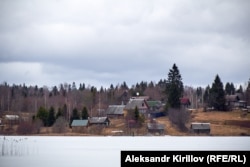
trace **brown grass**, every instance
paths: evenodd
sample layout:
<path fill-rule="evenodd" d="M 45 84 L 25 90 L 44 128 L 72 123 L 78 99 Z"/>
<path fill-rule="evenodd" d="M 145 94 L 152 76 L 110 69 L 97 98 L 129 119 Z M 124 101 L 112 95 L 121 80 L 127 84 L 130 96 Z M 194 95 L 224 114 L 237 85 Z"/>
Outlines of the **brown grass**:
<path fill-rule="evenodd" d="M 245 113 L 239 110 L 238 111 L 222 112 L 216 111 L 208 112 L 204 112 L 201 110 L 196 110 L 191 112 L 191 117 L 189 123 L 186 124 L 186 127 L 189 128 L 192 122 L 202 122 L 211 124 L 211 130 L 210 135 L 215 136 L 240 136 L 245 135 L 250 136 L 250 113 Z M 92 135 L 90 136 L 111 135 L 116 135 L 111 131 L 123 131 L 123 133 L 117 135 L 146 135 L 147 133 L 146 125 L 149 120 L 146 120 L 144 124 L 141 128 L 137 129 L 138 128 L 128 129 L 126 126 L 124 119 L 118 119 L 112 118 L 110 127 L 103 128 L 99 134 L 94 134 L 72 133 L 72 129 L 68 128 L 67 132 L 60 134 L 53 133 L 51 128 L 47 127 L 43 127 L 40 132 L 40 134 L 33 134 L 35 135 L 66 136 L 87 136 Z M 188 132 L 182 132 L 178 127 L 171 123 L 168 117 L 161 117 L 156 119 L 157 123 L 165 124 L 165 134 L 175 136 L 186 136 L 195 135 Z M 7 134 L 16 134 L 15 132 L 18 125 L 14 125 L 9 131 L 7 127 L 9 126 L 5 127 Z"/>
<path fill-rule="evenodd" d="M 207 122 L 211 124 L 211 135 L 218 136 L 233 136 L 250 135 L 250 114 L 244 113 L 240 110 L 227 112 L 211 111 L 213 112 L 203 112 L 202 110 L 199 110 L 192 112 L 192 118 L 190 122 Z"/>

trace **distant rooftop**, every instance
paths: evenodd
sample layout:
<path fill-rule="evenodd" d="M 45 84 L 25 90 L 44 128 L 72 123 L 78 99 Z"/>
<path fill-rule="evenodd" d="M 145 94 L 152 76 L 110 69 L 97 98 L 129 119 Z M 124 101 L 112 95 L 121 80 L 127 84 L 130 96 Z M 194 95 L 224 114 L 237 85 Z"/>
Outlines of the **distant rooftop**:
<path fill-rule="evenodd" d="M 105 123 L 106 122 L 108 118 L 106 117 L 90 117 L 89 120 L 90 124 L 94 124 Z"/>
<path fill-rule="evenodd" d="M 123 114 L 123 110 L 125 106 L 126 105 L 110 105 L 106 111 L 107 114 L 118 115 L 122 115 Z"/>
<path fill-rule="evenodd" d="M 72 127 L 77 126 L 87 126 L 88 124 L 88 120 L 73 120 L 72 124 L 71 125 Z"/>

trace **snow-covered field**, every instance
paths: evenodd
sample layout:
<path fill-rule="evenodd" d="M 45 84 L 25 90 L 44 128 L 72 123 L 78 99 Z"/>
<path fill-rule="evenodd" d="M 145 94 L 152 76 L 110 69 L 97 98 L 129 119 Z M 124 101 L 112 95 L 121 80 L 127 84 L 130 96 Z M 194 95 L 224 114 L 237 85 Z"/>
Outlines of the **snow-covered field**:
<path fill-rule="evenodd" d="M 70 166 L 75 167 L 92 166 L 90 167 L 101 166 L 116 167 L 120 166 L 120 150 L 161 150 L 165 151 L 176 150 L 240 150 L 250 150 L 250 137 L 175 137 L 171 136 L 161 137 L 53 137 L 23 136 L 0 136 L 0 166 L 7 167 L 45 167 L 53 167 L 57 166 L 64 167 L 68 167 Z"/>

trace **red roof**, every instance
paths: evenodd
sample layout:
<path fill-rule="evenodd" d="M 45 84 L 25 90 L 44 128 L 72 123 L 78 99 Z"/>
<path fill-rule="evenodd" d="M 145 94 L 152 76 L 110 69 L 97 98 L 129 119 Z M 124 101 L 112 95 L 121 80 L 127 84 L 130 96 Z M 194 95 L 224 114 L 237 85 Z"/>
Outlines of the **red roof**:
<path fill-rule="evenodd" d="M 180 98 L 181 105 L 182 104 L 190 104 L 189 98 Z"/>

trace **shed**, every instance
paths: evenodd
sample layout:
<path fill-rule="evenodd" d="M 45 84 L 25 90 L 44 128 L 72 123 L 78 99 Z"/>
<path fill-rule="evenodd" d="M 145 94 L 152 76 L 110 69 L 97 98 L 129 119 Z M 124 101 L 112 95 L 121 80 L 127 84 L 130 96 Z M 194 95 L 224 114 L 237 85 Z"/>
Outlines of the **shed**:
<path fill-rule="evenodd" d="M 106 111 L 107 117 L 112 118 L 110 117 L 115 118 L 113 117 L 117 118 L 125 116 L 124 115 L 123 108 L 124 110 L 125 105 L 110 105 Z"/>
<path fill-rule="evenodd" d="M 151 133 L 156 133 L 163 134 L 164 133 L 165 125 L 164 124 L 156 123 L 148 123 L 147 126 L 148 132 Z"/>
<path fill-rule="evenodd" d="M 88 120 L 73 120 L 72 124 L 71 125 L 73 133 L 74 132 L 86 132 L 89 122 Z"/>
<path fill-rule="evenodd" d="M 100 125 L 109 126 L 110 122 L 109 118 L 107 117 L 89 117 L 88 121 L 89 119 L 89 124 L 92 125 Z"/>
<path fill-rule="evenodd" d="M 200 134 L 201 133 L 210 134 L 210 123 L 191 123 L 191 128 L 190 126 L 191 132 Z"/>

